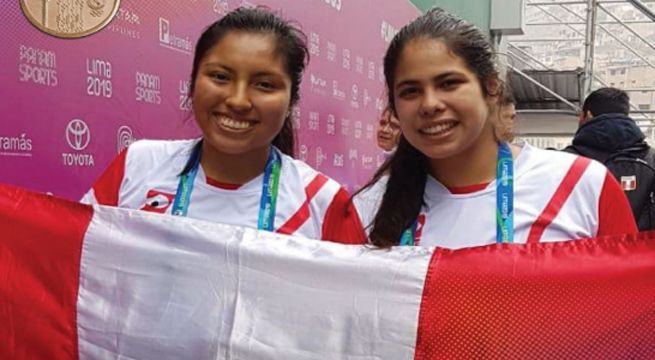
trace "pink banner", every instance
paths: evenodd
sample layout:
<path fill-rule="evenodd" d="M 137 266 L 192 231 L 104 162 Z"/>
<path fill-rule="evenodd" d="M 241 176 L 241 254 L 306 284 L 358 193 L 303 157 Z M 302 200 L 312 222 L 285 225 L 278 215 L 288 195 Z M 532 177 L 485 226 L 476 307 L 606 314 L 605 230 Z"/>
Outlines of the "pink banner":
<path fill-rule="evenodd" d="M 3 1 L 0 6 L 4 21 L 0 23 L 0 41 L 4 50 L 0 61 L 0 112 L 4 115 L 0 127 L 0 182 L 13 184 L 78 200 L 120 150 L 136 139 L 171 139 L 195 137 L 200 134 L 185 102 L 195 41 L 205 27 L 230 10 L 243 5 L 266 5 L 300 24 L 307 35 L 311 58 L 301 89 L 301 102 L 294 112 L 299 136 L 297 157 L 343 183 L 351 190 L 365 183 L 384 158 L 375 145 L 376 121 L 384 103 L 382 57 L 389 41 L 400 27 L 420 13 L 409 1 L 385 0 L 264 0 L 260 1 L 228 0 L 151 1 L 123 0 L 114 20 L 100 32 L 81 39 L 59 39 L 43 33 L 28 22 L 21 9 L 19 1 Z M 78 0 L 44 1 L 54 12 L 65 3 Z"/>

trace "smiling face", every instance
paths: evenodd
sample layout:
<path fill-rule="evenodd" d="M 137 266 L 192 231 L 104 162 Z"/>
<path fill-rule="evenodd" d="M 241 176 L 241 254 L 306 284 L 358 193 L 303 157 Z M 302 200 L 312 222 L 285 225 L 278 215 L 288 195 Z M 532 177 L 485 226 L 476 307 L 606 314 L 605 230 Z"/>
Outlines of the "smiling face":
<path fill-rule="evenodd" d="M 480 146 L 487 146 L 495 143 L 492 124 L 489 120 L 490 106 L 495 99 L 484 94 L 480 81 L 461 58 L 452 53 L 442 41 L 432 38 L 417 38 L 408 42 L 402 51 L 394 75 L 394 103 L 403 134 L 410 144 L 431 159 L 446 159 Z"/>
<path fill-rule="evenodd" d="M 205 142 L 216 152 L 235 155 L 259 151 L 266 152 L 272 141 L 280 131 L 289 112 L 291 97 L 291 79 L 285 67 L 285 58 L 276 53 L 276 39 L 275 35 L 244 32 L 230 32 L 220 39 L 206 54 L 200 61 L 192 95 L 193 111 L 197 122 L 203 133 Z"/>
<path fill-rule="evenodd" d="M 386 151 L 390 151 L 394 149 L 398 144 L 399 139 L 400 135 L 400 124 L 397 118 L 391 114 L 391 111 L 387 109 L 383 113 L 380 119 L 378 124 L 377 137 L 377 141 L 378 147 Z"/>

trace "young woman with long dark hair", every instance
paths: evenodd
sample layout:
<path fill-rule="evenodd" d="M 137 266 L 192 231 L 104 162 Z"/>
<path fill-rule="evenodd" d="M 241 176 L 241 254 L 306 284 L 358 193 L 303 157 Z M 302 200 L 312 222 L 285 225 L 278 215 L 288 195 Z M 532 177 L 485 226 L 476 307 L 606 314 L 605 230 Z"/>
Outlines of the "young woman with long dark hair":
<path fill-rule="evenodd" d="M 476 27 L 440 9 L 433 9 L 401 29 L 391 42 L 384 59 L 384 70 L 391 109 L 400 122 L 402 133 L 397 150 L 355 199 L 364 225 L 368 226 L 370 242 L 378 246 L 415 245 L 461 248 L 498 242 L 518 243 L 575 239 L 634 232 L 636 228 L 628 203 L 618 183 L 600 163 L 563 153 L 541 150 L 524 143 L 510 144 L 508 126 L 500 121 L 499 104 L 503 89 L 490 43 Z M 389 174 L 382 197 L 375 191 L 366 191 Z"/>
<path fill-rule="evenodd" d="M 189 217 L 319 239 L 336 240 L 348 243 L 360 243 L 366 240 L 354 209 L 350 211 L 349 196 L 339 184 L 293 157 L 295 139 L 291 121 L 291 107 L 298 101 L 301 78 L 308 59 L 308 52 L 305 35 L 298 29 L 265 9 L 239 8 L 207 27 L 196 44 L 191 75 L 190 98 L 195 119 L 202 132 L 201 139 L 173 141 L 139 141 L 133 144 L 114 161 L 85 197 L 84 202 L 102 204 Z"/>

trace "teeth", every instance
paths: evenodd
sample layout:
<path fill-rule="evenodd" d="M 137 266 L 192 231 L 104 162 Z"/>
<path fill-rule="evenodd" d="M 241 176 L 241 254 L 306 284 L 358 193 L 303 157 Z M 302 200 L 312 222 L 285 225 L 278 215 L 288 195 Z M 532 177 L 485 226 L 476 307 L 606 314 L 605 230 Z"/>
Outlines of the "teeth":
<path fill-rule="evenodd" d="M 431 135 L 433 135 L 445 132 L 455 127 L 457 124 L 453 122 L 449 123 L 440 124 L 427 128 L 421 130 L 421 132 Z"/>
<path fill-rule="evenodd" d="M 235 129 L 246 129 L 254 125 L 250 122 L 244 121 L 238 121 L 228 117 L 222 116 L 218 118 L 220 125 L 227 127 Z"/>

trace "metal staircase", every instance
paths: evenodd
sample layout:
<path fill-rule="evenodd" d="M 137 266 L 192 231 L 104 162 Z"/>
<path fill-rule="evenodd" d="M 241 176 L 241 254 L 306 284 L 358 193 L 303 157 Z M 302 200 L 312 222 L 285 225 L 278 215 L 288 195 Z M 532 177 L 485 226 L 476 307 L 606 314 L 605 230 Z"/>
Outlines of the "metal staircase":
<path fill-rule="evenodd" d="M 577 127 L 577 112 L 587 93 L 604 86 L 615 86 L 628 92 L 631 98 L 632 116 L 646 133 L 649 140 L 653 140 L 655 125 L 655 15 L 655 0 L 586 0 L 582 1 L 566 0 L 526 0 L 524 17 L 526 21 L 524 35 L 504 37 L 500 42 L 499 51 L 505 55 L 508 76 L 514 90 L 519 114 L 519 134 L 529 140 L 541 140 L 541 146 L 560 147 L 569 140 Z"/>

